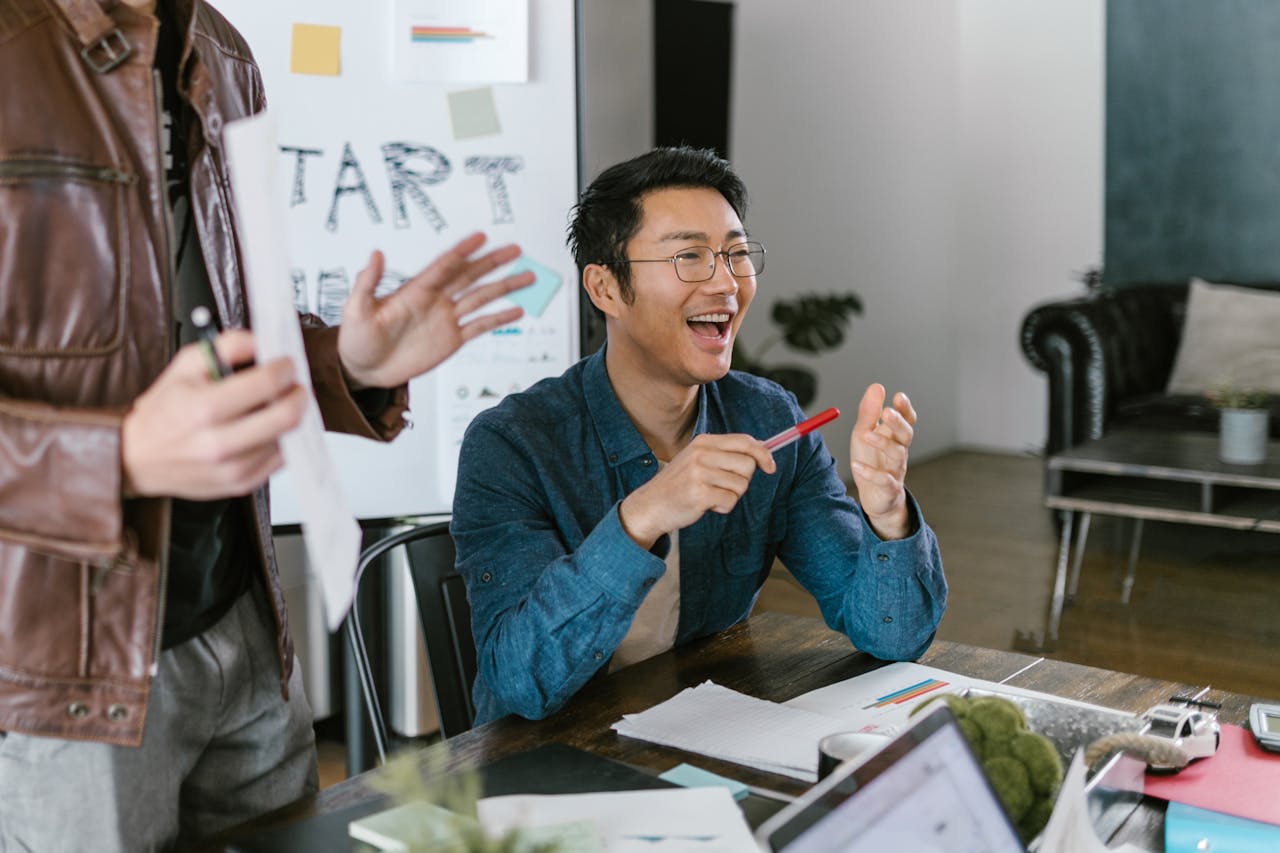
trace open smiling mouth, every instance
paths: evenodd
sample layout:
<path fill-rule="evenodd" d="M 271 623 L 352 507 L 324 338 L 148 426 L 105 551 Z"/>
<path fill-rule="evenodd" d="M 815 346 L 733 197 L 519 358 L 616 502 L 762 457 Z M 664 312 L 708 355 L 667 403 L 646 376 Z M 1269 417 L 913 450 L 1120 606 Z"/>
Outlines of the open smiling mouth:
<path fill-rule="evenodd" d="M 720 339 L 725 337 L 728 332 L 732 315 L 728 313 L 706 313 L 690 317 L 686 322 L 694 333 L 700 337 L 711 339 Z"/>

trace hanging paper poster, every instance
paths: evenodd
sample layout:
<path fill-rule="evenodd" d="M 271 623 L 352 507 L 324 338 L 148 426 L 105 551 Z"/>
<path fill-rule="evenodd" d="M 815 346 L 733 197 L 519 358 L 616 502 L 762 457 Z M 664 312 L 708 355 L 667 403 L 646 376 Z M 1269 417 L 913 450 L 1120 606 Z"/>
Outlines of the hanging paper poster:
<path fill-rule="evenodd" d="M 391 40 L 394 79 L 401 82 L 446 82 L 453 83 L 526 82 L 528 78 L 529 0 L 394 0 Z"/>

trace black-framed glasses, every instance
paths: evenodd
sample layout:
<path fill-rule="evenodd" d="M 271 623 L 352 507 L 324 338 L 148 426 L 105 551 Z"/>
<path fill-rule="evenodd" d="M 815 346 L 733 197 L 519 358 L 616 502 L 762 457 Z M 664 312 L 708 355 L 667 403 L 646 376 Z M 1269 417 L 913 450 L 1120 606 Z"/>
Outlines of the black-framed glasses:
<path fill-rule="evenodd" d="M 718 256 L 723 257 L 731 275 L 741 278 L 759 276 L 764 270 L 765 248 L 760 242 L 749 242 L 735 244 L 721 251 L 717 251 L 707 246 L 693 246 L 681 249 L 669 258 L 653 259 L 621 259 L 605 263 L 668 263 L 672 264 L 680 280 L 689 283 L 697 283 L 709 280 L 714 276 Z"/>

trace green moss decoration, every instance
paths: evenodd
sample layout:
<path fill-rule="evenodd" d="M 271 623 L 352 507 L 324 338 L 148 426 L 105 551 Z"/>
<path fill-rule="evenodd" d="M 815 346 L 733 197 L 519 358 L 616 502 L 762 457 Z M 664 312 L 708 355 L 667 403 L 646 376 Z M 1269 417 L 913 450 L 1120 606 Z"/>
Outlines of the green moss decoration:
<path fill-rule="evenodd" d="M 999 756 L 982 761 L 982 766 L 1010 818 L 1017 823 L 1026 815 L 1035 801 L 1035 794 L 1030 784 L 1028 771 L 1024 765 L 1013 757 Z"/>
<path fill-rule="evenodd" d="M 1062 763 L 1055 745 L 1041 734 L 1028 730 L 1025 717 L 1018 706 L 1006 699 L 994 696 L 963 697 L 953 694 L 943 694 L 920 702 L 910 713 L 914 715 L 936 698 L 945 701 L 957 718 L 962 731 L 981 764 L 997 795 L 1025 842 L 1029 842 L 1043 829 L 1048 820 L 1063 777 Z"/>

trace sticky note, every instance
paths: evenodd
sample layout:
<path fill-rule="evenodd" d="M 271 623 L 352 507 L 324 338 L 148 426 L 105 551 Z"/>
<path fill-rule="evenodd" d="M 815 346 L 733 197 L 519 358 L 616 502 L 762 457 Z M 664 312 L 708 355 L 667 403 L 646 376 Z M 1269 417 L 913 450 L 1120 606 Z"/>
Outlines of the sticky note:
<path fill-rule="evenodd" d="M 713 787 L 718 786 L 727 788 L 735 800 L 740 800 L 746 797 L 748 793 L 747 787 L 744 783 L 718 775 L 686 763 L 682 763 L 660 775 L 660 779 L 685 787 Z"/>
<path fill-rule="evenodd" d="M 447 94 L 454 138 L 459 140 L 497 134 L 501 132 L 491 86 L 474 89 L 457 91 Z"/>
<path fill-rule="evenodd" d="M 294 23 L 292 29 L 290 72 L 297 74 L 305 74 L 335 76 L 340 75 L 340 47 L 341 27 L 334 26 Z"/>
<path fill-rule="evenodd" d="M 522 307 L 529 316 L 540 317 L 562 282 L 562 277 L 555 271 L 525 256 L 521 256 L 508 267 L 505 274 L 512 275 L 528 270 L 533 272 L 535 276 L 534 282 L 525 288 L 507 294 L 506 299 Z"/>

